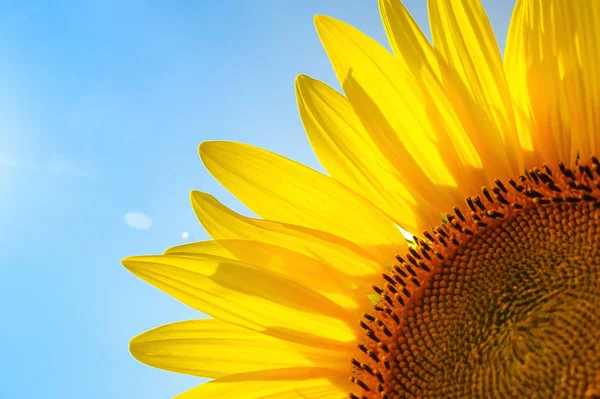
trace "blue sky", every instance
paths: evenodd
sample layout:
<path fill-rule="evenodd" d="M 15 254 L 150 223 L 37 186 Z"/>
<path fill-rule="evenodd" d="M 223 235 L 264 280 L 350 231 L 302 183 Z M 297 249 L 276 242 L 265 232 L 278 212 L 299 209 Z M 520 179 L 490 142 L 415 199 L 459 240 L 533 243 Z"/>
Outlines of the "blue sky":
<path fill-rule="evenodd" d="M 339 87 L 313 27 L 313 14 L 328 14 L 350 23 L 384 43 L 385 37 L 375 0 L 326 0 L 282 1 L 271 0 L 197 1 L 110 0 L 38 2 L 0 1 L 0 283 L 0 336 L 3 345 L 0 366 L 0 398 L 168 398 L 197 384 L 201 380 L 158 370 L 137 363 L 128 353 L 128 340 L 139 332 L 170 322 L 197 317 L 198 313 L 132 276 L 118 262 L 127 255 L 163 252 L 164 248 L 185 242 L 182 232 L 190 233 L 187 241 L 207 239 L 189 207 L 188 192 L 194 188 L 210 192 L 237 211 L 247 211 L 202 169 L 196 145 L 208 139 L 235 140 L 257 145 L 318 168 L 297 115 L 293 82 L 296 74 L 305 73 Z M 513 2 L 484 1 L 502 48 Z M 142 212 L 150 217 L 152 226 L 144 230 L 131 228 L 124 220 L 127 212 Z M 428 33 L 425 0 L 405 2 L 422 28 Z"/>

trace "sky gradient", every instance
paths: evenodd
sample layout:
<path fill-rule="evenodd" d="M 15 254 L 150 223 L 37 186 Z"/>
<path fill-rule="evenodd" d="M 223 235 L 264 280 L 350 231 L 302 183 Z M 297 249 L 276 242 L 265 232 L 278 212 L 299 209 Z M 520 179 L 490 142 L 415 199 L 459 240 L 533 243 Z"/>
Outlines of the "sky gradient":
<path fill-rule="evenodd" d="M 298 117 L 293 86 L 295 75 L 304 73 L 340 88 L 313 27 L 313 14 L 327 14 L 351 24 L 386 44 L 376 0 L 323 0 L 289 1 L 259 0 L 209 1 L 96 0 L 90 1 L 8 1 L 0 3 L 0 283 L 0 335 L 4 345 L 0 373 L 0 397 L 9 399 L 60 398 L 162 399 L 171 397 L 202 382 L 197 378 L 160 371 L 137 363 L 128 352 L 128 339 L 157 325 L 202 316 L 130 274 L 119 263 L 127 255 L 160 253 L 169 246 L 207 239 L 189 205 L 189 191 L 194 189 L 209 192 L 238 212 L 249 213 L 205 171 L 196 152 L 199 142 L 214 139 L 240 141 L 260 146 L 319 169 Z M 513 2 L 484 1 L 502 49 Z M 425 0 L 404 2 L 429 36 Z"/>

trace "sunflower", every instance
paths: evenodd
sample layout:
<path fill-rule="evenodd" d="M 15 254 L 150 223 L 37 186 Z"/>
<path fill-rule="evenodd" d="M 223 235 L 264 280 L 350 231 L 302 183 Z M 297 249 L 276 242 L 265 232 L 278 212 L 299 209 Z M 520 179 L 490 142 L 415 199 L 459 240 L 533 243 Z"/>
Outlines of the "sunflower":
<path fill-rule="evenodd" d="M 159 368 L 214 379 L 183 394 L 178 399 L 207 398 L 255 399 L 428 398 L 600 398 L 600 161 L 595 157 L 600 151 L 600 2 L 579 0 L 519 0 L 515 5 L 503 60 L 482 4 L 474 1 L 431 0 L 428 5 L 433 45 L 427 40 L 403 5 L 396 0 L 379 0 L 380 11 L 393 54 L 358 30 L 330 17 L 316 16 L 317 31 L 343 88 L 343 95 L 320 81 L 301 75 L 295 80 L 299 111 L 310 141 L 328 176 L 265 150 L 233 142 L 206 142 L 200 145 L 201 160 L 214 177 L 261 218 L 249 218 L 230 211 L 209 194 L 193 191 L 190 198 L 196 215 L 213 240 L 169 248 L 163 255 L 130 257 L 122 261 L 131 272 L 188 305 L 214 317 L 165 325 L 132 338 L 130 350 L 139 361 Z"/>

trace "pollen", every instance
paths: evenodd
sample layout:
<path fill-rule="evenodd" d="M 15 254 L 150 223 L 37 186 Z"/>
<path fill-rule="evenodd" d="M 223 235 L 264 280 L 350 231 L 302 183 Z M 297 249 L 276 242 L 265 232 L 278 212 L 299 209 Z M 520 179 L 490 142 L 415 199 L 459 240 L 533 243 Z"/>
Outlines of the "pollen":
<path fill-rule="evenodd" d="M 365 333 L 359 348 L 360 353 L 352 360 L 354 391 L 349 398 L 417 398 L 421 399 L 466 398 L 539 398 L 592 399 L 600 396 L 600 162 L 593 157 L 588 163 L 569 168 L 562 164 L 529 170 L 517 179 L 506 182 L 496 181 L 494 187 L 483 188 L 481 194 L 466 199 L 466 206 L 447 215 L 444 223 L 416 239 L 416 245 L 403 255 L 374 288 L 381 298 L 372 310 L 359 322 Z"/>

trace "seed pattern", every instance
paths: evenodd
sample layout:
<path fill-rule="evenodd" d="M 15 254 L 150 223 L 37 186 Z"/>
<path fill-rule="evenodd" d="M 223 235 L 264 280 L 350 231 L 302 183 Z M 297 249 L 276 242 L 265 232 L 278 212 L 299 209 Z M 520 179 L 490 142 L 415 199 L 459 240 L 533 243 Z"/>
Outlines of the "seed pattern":
<path fill-rule="evenodd" d="M 588 163 L 569 168 L 562 164 L 533 169 L 507 184 L 497 180 L 494 188 L 483 188 L 481 195 L 467 198 L 465 209 L 454 208 L 452 214 L 446 215 L 447 222 L 422 235 L 405 256 L 397 256 L 397 262 L 374 289 L 381 297 L 372 314 L 365 314 L 360 324 L 366 336 L 359 347 L 363 355 L 352 360 L 354 392 L 349 395 L 351 399 L 391 398 L 532 398 L 599 399 L 600 394 L 600 162 L 594 156 Z"/>

